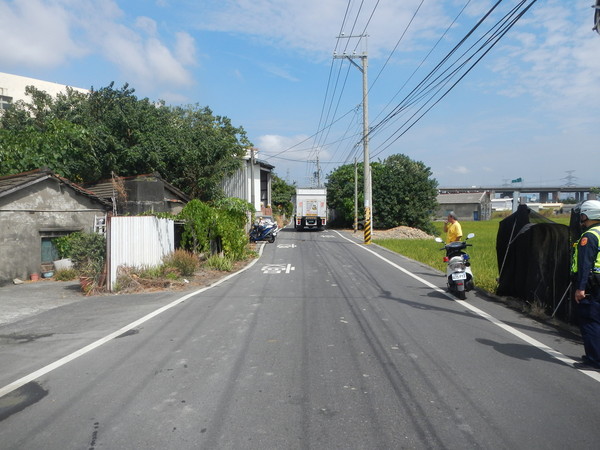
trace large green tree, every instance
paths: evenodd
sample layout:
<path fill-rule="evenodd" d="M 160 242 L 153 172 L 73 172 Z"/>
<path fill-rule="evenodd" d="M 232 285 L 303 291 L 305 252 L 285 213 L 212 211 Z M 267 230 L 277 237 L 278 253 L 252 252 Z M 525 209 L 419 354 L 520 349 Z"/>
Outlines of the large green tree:
<path fill-rule="evenodd" d="M 290 217 L 293 211 L 293 206 L 292 199 L 295 193 L 296 187 L 294 184 L 288 184 L 286 181 L 273 173 L 271 186 L 272 192 L 272 202 L 279 214 L 284 214 L 289 217 Z"/>
<path fill-rule="evenodd" d="M 128 84 L 117 90 L 111 85 L 83 94 L 69 89 L 55 98 L 33 87 L 27 87 L 30 102 L 18 102 L 0 117 L 0 175 L 12 174 L 45 166 L 66 177 L 79 182 L 92 182 L 110 177 L 113 173 L 122 176 L 129 176 L 156 172 L 194 198 L 213 200 L 221 196 L 220 181 L 241 166 L 241 158 L 251 145 L 242 127 L 235 127 L 227 117 L 215 116 L 209 108 L 200 106 L 168 107 L 162 102 L 153 102 L 146 98 L 138 99 Z"/>
<path fill-rule="evenodd" d="M 397 154 L 389 157 L 382 162 L 371 163 L 373 198 L 373 221 L 376 228 L 390 228 L 402 225 L 418 228 L 428 232 L 432 232 L 431 215 L 436 206 L 437 188 L 437 181 L 433 179 L 431 170 L 421 162 L 414 161 L 405 155 Z M 335 210 L 337 224 L 345 226 L 351 226 L 354 216 L 354 184 L 355 170 L 354 165 L 344 165 L 333 171 L 328 177 L 327 187 L 329 207 Z M 359 216 L 364 216 L 363 177 L 362 164 L 358 164 Z"/>

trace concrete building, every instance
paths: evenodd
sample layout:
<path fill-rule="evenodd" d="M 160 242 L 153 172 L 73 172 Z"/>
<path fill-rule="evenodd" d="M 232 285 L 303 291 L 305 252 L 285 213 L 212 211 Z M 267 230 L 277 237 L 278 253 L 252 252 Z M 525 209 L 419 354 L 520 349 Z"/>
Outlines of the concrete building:
<path fill-rule="evenodd" d="M 0 112 L 11 107 L 9 106 L 19 100 L 27 101 L 29 99 L 25 92 L 25 88 L 30 85 L 34 86 L 38 89 L 46 92 L 55 98 L 57 94 L 66 92 L 67 85 L 60 84 L 21 76 L 4 73 L 0 72 Z M 72 87 L 75 90 L 84 93 L 89 93 L 87 89 Z"/>
<path fill-rule="evenodd" d="M 52 239 L 77 231 L 93 232 L 97 223 L 102 223 L 106 215 L 111 209 L 111 204 L 98 197 L 91 192 L 45 169 L 41 169 L 25 173 L 0 177 L 0 285 L 17 278 L 24 280 L 43 271 L 42 265 L 50 264 L 59 257 Z"/>
<path fill-rule="evenodd" d="M 113 215 L 136 215 L 148 212 L 164 212 L 177 215 L 190 200 L 188 196 L 174 186 L 165 181 L 158 173 L 149 174 L 126 177 L 115 177 L 109 180 L 105 180 L 90 184 L 86 184 L 85 188 L 91 191 L 99 197 L 111 203 L 113 207 Z"/>
<path fill-rule="evenodd" d="M 476 192 L 472 193 L 440 194 L 436 197 L 439 205 L 436 214 L 436 218 L 445 218 L 449 212 L 454 211 L 459 221 L 472 221 L 487 220 L 491 219 L 492 205 L 489 192 Z"/>

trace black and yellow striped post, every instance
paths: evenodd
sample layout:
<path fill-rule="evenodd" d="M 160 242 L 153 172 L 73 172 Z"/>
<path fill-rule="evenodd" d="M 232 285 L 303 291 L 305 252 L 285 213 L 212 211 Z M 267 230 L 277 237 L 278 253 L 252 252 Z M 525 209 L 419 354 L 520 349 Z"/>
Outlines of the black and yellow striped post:
<path fill-rule="evenodd" d="M 371 212 L 370 207 L 365 207 L 365 213 L 364 234 L 364 244 L 367 245 L 371 244 L 372 233 L 371 228 Z"/>

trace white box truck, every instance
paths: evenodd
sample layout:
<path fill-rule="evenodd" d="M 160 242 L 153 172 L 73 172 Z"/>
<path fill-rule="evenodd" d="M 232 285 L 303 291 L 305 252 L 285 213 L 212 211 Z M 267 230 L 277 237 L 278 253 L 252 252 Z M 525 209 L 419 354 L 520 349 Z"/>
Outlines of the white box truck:
<path fill-rule="evenodd" d="M 327 224 L 327 190 L 324 188 L 297 188 L 295 198 L 294 222 L 296 230 L 302 230 L 306 228 L 313 229 L 323 229 Z"/>

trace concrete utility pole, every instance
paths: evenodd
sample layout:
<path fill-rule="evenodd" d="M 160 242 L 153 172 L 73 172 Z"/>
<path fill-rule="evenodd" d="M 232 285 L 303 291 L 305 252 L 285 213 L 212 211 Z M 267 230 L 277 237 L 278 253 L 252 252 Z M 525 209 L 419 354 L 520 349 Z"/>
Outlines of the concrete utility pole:
<path fill-rule="evenodd" d="M 354 162 L 354 224 L 353 229 L 355 234 L 358 228 L 358 171 L 357 160 L 355 157 Z"/>
<path fill-rule="evenodd" d="M 251 188 L 251 203 L 256 211 L 255 196 L 254 172 L 255 159 L 254 148 L 250 148 L 250 166 Z"/>
<path fill-rule="evenodd" d="M 347 59 L 356 67 L 360 70 L 363 76 L 363 139 L 364 161 L 364 206 L 365 210 L 364 243 L 368 245 L 371 243 L 372 231 L 372 191 L 368 136 L 369 129 L 368 124 L 368 84 L 367 80 L 368 56 L 366 50 L 361 54 L 354 52 L 351 56 L 344 52 L 341 56 L 334 52 L 333 59 Z M 366 38 L 368 35 L 346 36 L 342 34 L 338 39 L 347 38 Z M 352 60 L 356 58 L 360 58 L 362 62 L 362 67 L 357 64 Z"/>

